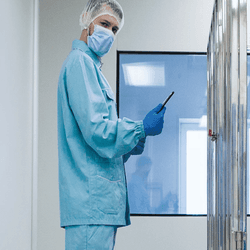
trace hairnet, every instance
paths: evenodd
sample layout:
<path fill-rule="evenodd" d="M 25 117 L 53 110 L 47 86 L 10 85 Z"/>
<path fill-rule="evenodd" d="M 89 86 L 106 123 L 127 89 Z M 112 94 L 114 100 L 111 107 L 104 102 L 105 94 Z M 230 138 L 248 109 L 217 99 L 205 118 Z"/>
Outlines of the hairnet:
<path fill-rule="evenodd" d="M 89 26 L 97 17 L 108 14 L 108 15 L 113 16 L 117 20 L 119 24 L 119 28 L 118 32 L 120 31 L 124 23 L 124 14 L 122 8 L 119 3 L 115 0 L 89 0 L 82 13 L 80 17 L 80 25 L 82 30 L 90 28 L 89 27 Z"/>

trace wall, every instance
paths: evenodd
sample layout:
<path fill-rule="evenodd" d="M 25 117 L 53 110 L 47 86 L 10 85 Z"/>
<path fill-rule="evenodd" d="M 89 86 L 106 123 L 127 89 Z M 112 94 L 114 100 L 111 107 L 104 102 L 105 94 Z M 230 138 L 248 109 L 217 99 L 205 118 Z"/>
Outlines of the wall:
<path fill-rule="evenodd" d="M 132 226 L 119 229 L 117 236 L 117 238 L 115 250 L 143 250 L 141 249 L 151 250 L 155 249 L 160 250 L 165 250 L 169 249 L 178 250 L 188 250 L 192 249 L 199 250 L 203 250 L 207 249 L 206 244 L 207 235 L 206 234 L 206 217 L 159 217 L 151 218 L 153 217 L 132 217 Z"/>
<path fill-rule="evenodd" d="M 40 0 L 40 46 L 39 51 L 40 55 L 39 98 L 39 120 L 38 199 L 38 250 L 57 250 L 64 249 L 64 230 L 59 228 L 59 209 L 58 194 L 57 157 L 56 98 L 57 84 L 60 68 L 71 48 L 72 40 L 80 38 L 80 29 L 78 25 L 79 16 L 87 0 L 53 0 Z M 207 43 L 212 12 L 213 1 L 203 0 L 191 0 L 187 1 L 179 0 L 174 1 L 168 0 L 159 0 L 154 4 L 149 0 L 119 0 L 126 14 L 124 27 L 116 40 L 111 52 L 105 57 L 103 71 L 112 88 L 116 92 L 116 50 L 173 51 L 190 51 L 205 52 Z M 206 249 L 206 217 L 160 217 L 156 218 L 132 217 L 132 226 L 118 230 L 116 250 L 131 249 L 150 249 L 176 249 Z"/>
<path fill-rule="evenodd" d="M 78 24 L 79 17 L 86 2 L 81 0 L 76 1 L 60 0 L 53 1 L 49 0 L 40 0 L 39 31 L 39 121 L 38 170 L 38 213 L 37 250 L 59 250 L 64 249 L 64 230 L 60 229 L 59 212 L 58 174 L 57 131 L 57 83 L 61 66 L 66 57 L 71 49 L 71 44 L 74 39 L 79 39 L 80 35 L 80 28 Z"/>
<path fill-rule="evenodd" d="M 31 249 L 32 206 L 32 163 L 33 139 L 32 140 L 33 127 L 33 25 L 34 20 L 33 13 L 33 0 L 9 0 L 7 1 L 0 1 L 0 28 L 1 32 L 0 47 L 0 68 L 1 82 L 0 101 L 1 99 L 0 112 L 1 119 L 0 128 L 1 132 L 0 155 L 0 238 L 0 250 L 15 250 L 17 249 L 26 250 Z"/>

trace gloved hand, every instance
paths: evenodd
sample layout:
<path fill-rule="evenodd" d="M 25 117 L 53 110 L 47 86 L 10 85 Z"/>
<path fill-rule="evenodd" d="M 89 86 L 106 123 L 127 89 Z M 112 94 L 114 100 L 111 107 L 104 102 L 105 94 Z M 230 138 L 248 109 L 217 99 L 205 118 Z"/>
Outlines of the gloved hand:
<path fill-rule="evenodd" d="M 126 163 L 130 157 L 131 156 L 128 152 L 127 154 L 123 155 L 123 163 Z"/>
<path fill-rule="evenodd" d="M 159 134 L 162 132 L 164 120 L 164 116 L 166 109 L 166 107 L 165 106 L 161 112 L 158 111 L 162 108 L 162 104 L 159 104 L 159 105 L 148 113 L 144 119 L 143 122 L 145 134 L 147 136 L 154 136 Z M 159 112 L 158 115 L 157 112 Z"/>
<path fill-rule="evenodd" d="M 141 138 L 136 146 L 128 153 L 124 155 L 123 156 L 123 161 L 124 163 L 128 160 L 131 155 L 139 155 L 143 153 L 145 145 L 146 138 Z"/>
<path fill-rule="evenodd" d="M 146 138 L 141 138 L 136 146 L 129 152 L 131 156 L 132 155 L 139 155 L 143 153 L 145 145 Z"/>

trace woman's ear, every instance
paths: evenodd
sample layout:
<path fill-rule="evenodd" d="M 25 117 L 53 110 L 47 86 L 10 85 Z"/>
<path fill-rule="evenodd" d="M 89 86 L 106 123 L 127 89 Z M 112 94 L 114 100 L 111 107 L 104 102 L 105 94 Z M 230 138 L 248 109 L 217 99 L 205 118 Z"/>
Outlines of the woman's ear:
<path fill-rule="evenodd" d="M 80 39 L 81 40 L 85 42 L 87 45 L 87 39 L 88 33 L 87 29 L 86 29 L 82 30 L 82 31 Z"/>
<path fill-rule="evenodd" d="M 88 35 L 92 35 L 94 31 L 94 24 L 92 21 L 91 24 L 89 26 L 88 31 Z"/>

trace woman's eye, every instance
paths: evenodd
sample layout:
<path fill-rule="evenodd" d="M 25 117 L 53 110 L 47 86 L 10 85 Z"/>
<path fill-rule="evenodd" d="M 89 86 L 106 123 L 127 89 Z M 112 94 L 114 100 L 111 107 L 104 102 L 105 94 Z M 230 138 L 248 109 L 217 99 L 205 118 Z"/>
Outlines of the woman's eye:
<path fill-rule="evenodd" d="M 103 25 L 101 26 L 108 27 L 108 24 L 106 23 L 100 23 Z"/>
<path fill-rule="evenodd" d="M 116 34 L 117 33 L 117 29 L 112 29 L 113 33 Z"/>

